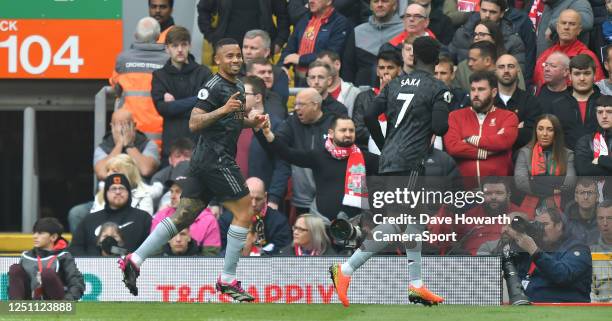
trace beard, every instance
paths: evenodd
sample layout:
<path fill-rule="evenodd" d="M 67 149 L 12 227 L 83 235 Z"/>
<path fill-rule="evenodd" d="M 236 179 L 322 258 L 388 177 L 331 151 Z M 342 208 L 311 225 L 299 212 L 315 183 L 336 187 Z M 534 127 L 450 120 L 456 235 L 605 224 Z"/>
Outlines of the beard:
<path fill-rule="evenodd" d="M 507 201 L 502 201 L 498 202 L 496 201 L 491 203 L 494 203 L 492 204 L 485 204 L 485 212 L 489 214 L 491 216 L 497 216 L 502 214 L 506 212 L 508 205 Z M 491 205 L 497 205 L 493 207 Z"/>
<path fill-rule="evenodd" d="M 516 76 L 514 77 L 513 77 L 509 80 L 507 80 L 502 77 L 498 79 L 498 82 L 505 86 L 510 86 L 517 82 L 517 76 Z"/>
<path fill-rule="evenodd" d="M 487 110 L 491 105 L 493 97 L 491 95 L 484 100 L 481 100 L 477 102 L 479 105 L 477 107 L 477 105 L 476 102 L 472 101 L 472 108 L 478 112 L 483 112 Z"/>
<path fill-rule="evenodd" d="M 345 140 L 346 141 L 341 141 L 334 138 L 333 141 L 334 145 L 338 146 L 339 147 L 349 147 L 353 145 L 354 143 L 353 141 Z"/>

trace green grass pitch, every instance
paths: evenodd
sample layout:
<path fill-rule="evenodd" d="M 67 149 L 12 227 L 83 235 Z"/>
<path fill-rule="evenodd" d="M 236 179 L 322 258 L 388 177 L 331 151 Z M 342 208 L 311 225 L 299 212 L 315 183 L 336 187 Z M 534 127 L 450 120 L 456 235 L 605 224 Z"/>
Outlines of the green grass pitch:
<path fill-rule="evenodd" d="M 440 305 L 436 307 L 426 307 L 410 305 L 355 305 L 345 308 L 338 304 L 329 305 L 277 304 L 209 304 L 159 303 L 132 303 L 89 302 L 85 303 L 77 303 L 75 314 L 52 315 L 12 314 L 0 314 L 0 320 L 108 320 L 130 321 L 135 320 L 170 320 L 175 321 L 186 320 L 237 321 L 247 320 L 276 321 L 300 321 L 313 320 L 320 321 L 345 320 L 349 321 L 376 320 L 436 321 L 440 320 L 467 321 L 477 320 L 490 321 L 527 321 L 531 320 L 544 321 L 567 321 L 571 320 L 582 321 L 612 320 L 612 307 L 513 307 L 509 306 L 491 307 Z"/>

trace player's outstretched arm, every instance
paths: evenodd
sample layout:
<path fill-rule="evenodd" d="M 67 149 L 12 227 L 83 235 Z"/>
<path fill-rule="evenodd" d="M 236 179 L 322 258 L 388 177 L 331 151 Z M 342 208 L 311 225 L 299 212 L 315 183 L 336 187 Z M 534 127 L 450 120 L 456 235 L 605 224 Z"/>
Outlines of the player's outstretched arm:
<path fill-rule="evenodd" d="M 208 127 L 213 124 L 218 120 L 222 118 L 228 114 L 234 112 L 239 111 L 242 105 L 242 102 L 236 98 L 241 93 L 237 92 L 228 99 L 225 105 L 210 112 L 204 110 L 199 108 L 193 108 L 190 117 L 189 124 L 189 128 L 191 132 L 197 132 L 203 129 Z"/>

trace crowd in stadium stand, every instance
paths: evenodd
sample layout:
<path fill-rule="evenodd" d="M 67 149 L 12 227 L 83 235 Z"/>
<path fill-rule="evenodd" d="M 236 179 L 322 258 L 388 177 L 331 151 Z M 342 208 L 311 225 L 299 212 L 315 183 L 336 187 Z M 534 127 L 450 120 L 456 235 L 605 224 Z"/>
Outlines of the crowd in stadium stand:
<path fill-rule="evenodd" d="M 247 181 L 256 215 L 242 255 L 328 255 L 340 250 L 324 230 L 342 211 L 350 218 L 362 212 L 361 205 L 343 203 L 353 147 L 363 151 L 363 174 L 377 175 L 379 149 L 388 125 L 384 114 L 378 115 L 379 132 L 369 132 L 366 117 L 377 95 L 387 84 L 415 70 L 411 45 L 416 37 L 433 37 L 443 45 L 434 74 L 449 90 L 447 119 L 448 131 L 442 137 L 431 137 L 431 147 L 423 160 L 426 175 L 465 178 L 463 188 L 484 191 L 485 203 L 462 210 L 472 217 L 496 216 L 504 213 L 540 221 L 563 230 L 546 249 L 590 258 L 589 245 L 592 251 L 612 251 L 611 182 L 604 177 L 612 175 L 612 1 L 594 0 L 333 0 L 227 0 L 200 0 L 197 6 L 199 29 L 212 45 L 221 38 L 233 38 L 242 43 L 244 65 L 242 69 L 246 107 L 250 112 L 270 115 L 271 133 L 244 129 L 239 137 L 236 161 Z M 119 55 L 110 82 L 118 96 L 109 132 L 93 153 L 93 170 L 101 184 L 94 200 L 71 208 L 68 221 L 74 238 L 68 250 L 74 255 L 120 255 L 102 244 L 107 237 L 115 240 L 114 247 L 132 252 L 159 221 L 174 214 L 181 191 L 180 181 L 187 175 L 192 148 L 199 136 L 189 130 L 189 116 L 203 86 L 216 68 L 215 63 L 201 64 L 190 54 L 191 38 L 188 30 L 173 23 L 172 15 L 173 0 L 149 0 L 149 15 L 138 22 L 132 46 Z M 192 225 L 175 236 L 159 254 L 166 256 L 223 255 L 231 215 L 213 200 Z M 498 254 L 500 238 L 512 237 L 529 252 L 529 243 L 506 229 L 505 225 L 429 225 L 433 233 L 457 232 L 460 242 L 433 242 L 426 247 L 431 254 Z M 585 288 L 586 261 L 567 265 L 581 276 L 557 274 L 557 279 L 546 279 L 545 272 L 554 273 L 553 263 L 565 260 L 562 255 L 552 256 L 530 252 L 540 271 L 526 271 L 538 285 L 537 295 L 557 295 L 548 283 L 578 282 Z M 430 215 L 450 216 L 458 209 L 441 207 Z M 610 301 L 610 290 L 592 294 L 593 300 Z M 556 296 L 562 300 L 583 300 L 572 294 Z M 510 176 L 510 180 L 486 180 L 487 176 Z M 594 282 L 607 282 L 605 276 L 594 274 Z M 291 87 L 300 89 L 295 98 L 288 95 Z"/>

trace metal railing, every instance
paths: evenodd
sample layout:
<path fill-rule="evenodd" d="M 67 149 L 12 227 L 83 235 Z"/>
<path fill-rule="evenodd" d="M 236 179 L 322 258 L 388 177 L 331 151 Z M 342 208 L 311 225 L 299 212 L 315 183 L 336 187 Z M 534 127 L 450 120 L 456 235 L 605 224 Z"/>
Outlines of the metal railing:
<path fill-rule="evenodd" d="M 36 113 L 37 109 L 44 110 L 49 110 L 46 106 L 39 108 L 28 106 L 23 109 L 24 120 L 23 121 L 23 151 L 22 174 L 22 215 L 21 220 L 23 233 L 28 233 L 32 232 L 32 227 L 39 215 L 40 208 L 39 195 L 39 177 L 38 154 L 36 122 Z M 97 146 L 101 143 L 106 131 L 106 126 L 107 96 L 115 92 L 110 86 L 105 86 L 95 95 L 94 110 L 94 132 L 93 147 Z M 94 172 L 94 193 L 96 192 L 97 180 Z"/>

